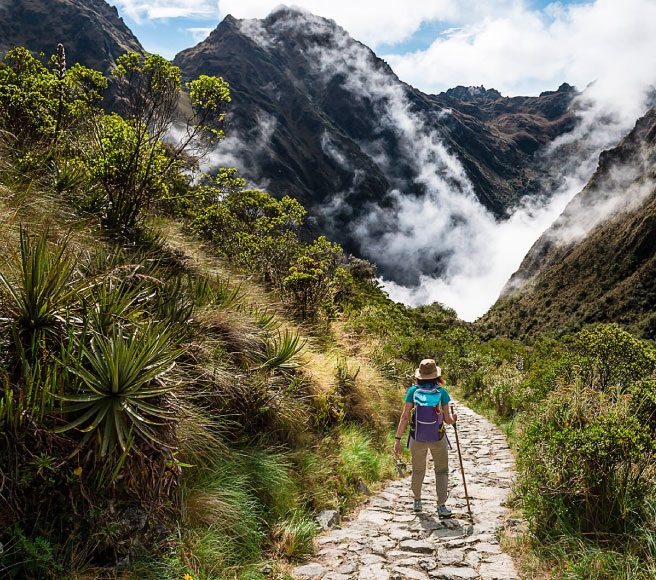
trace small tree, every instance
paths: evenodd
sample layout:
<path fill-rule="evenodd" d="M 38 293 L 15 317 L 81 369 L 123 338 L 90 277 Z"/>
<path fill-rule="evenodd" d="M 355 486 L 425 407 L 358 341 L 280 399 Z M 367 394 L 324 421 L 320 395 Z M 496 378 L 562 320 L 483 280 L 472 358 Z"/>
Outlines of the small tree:
<path fill-rule="evenodd" d="M 227 105 L 230 100 L 228 85 L 222 78 L 205 76 L 186 84 L 190 96 L 192 112 L 190 116 L 182 117 L 178 106 L 182 92 L 180 70 L 158 55 L 141 56 L 134 53 L 127 53 L 118 59 L 112 75 L 117 87 L 123 122 L 114 117 L 98 119 L 90 138 L 90 147 L 84 156 L 86 163 L 103 189 L 106 199 L 105 225 L 112 229 L 132 229 L 137 225 L 157 197 L 165 194 L 166 184 L 179 176 L 182 159 L 189 154 L 201 155 L 208 145 L 223 137 L 222 125 Z M 163 141 L 171 138 L 176 133 L 175 143 L 163 148 Z"/>
<path fill-rule="evenodd" d="M 283 281 L 283 287 L 288 297 L 292 298 L 293 304 L 298 308 L 302 318 L 313 318 L 321 306 L 332 299 L 333 283 L 339 265 L 339 261 L 343 254 L 340 246 L 330 242 L 323 236 L 316 240 L 312 245 L 305 248 L 303 253 L 289 269 L 288 274 Z"/>

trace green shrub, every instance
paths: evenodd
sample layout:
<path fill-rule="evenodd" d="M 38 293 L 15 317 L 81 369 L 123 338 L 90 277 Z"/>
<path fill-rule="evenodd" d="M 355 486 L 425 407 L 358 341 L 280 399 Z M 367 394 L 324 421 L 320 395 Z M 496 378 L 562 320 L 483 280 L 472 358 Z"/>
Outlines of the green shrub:
<path fill-rule="evenodd" d="M 96 113 L 102 102 L 102 94 L 108 83 L 101 73 L 77 64 L 67 71 L 62 49 L 59 62 L 59 70 L 46 67 L 25 48 L 18 47 L 8 52 L 0 66 L 0 128 L 14 135 L 16 145 L 21 150 L 39 154 L 40 150 L 50 149 L 58 135 L 64 131 L 71 134 L 76 124 L 80 126 Z M 54 63 L 58 57 L 52 57 Z"/>
<path fill-rule="evenodd" d="M 585 329 L 579 332 L 572 342 L 571 349 L 582 358 L 581 365 L 582 369 L 588 376 L 584 379 L 586 383 L 598 389 L 603 390 L 610 386 L 626 386 L 634 382 L 648 377 L 656 372 L 656 351 L 654 347 L 645 342 L 635 338 L 615 324 L 600 324 L 591 329 Z"/>
<path fill-rule="evenodd" d="M 29 537 L 19 528 L 9 529 L 7 536 L 7 540 L 0 552 L 0 574 L 8 574 L 7 578 L 22 578 L 26 580 L 53 580 L 61 578 L 64 571 L 63 567 L 58 563 L 55 557 L 53 547 L 47 539 L 38 536 L 33 538 Z"/>
<path fill-rule="evenodd" d="M 285 295 L 290 295 L 296 308 L 300 311 L 302 318 L 314 318 L 320 307 L 327 302 L 332 302 L 334 291 L 333 281 L 337 273 L 339 261 L 342 256 L 342 248 L 338 245 L 330 242 L 322 235 L 310 245 L 302 247 L 301 255 L 290 265 L 287 276 L 281 280 Z"/>
<path fill-rule="evenodd" d="M 600 535 L 629 533 L 645 519 L 644 505 L 650 486 L 646 474 L 654 465 L 654 444 L 649 428 L 632 415 L 630 398 L 611 388 L 604 393 L 577 385 L 562 387 L 549 394 L 523 435 L 520 446 L 519 463 L 522 472 L 519 487 L 524 512 L 534 531 L 541 536 L 556 536 L 562 533 L 586 533 Z"/>
<path fill-rule="evenodd" d="M 486 385 L 488 395 L 493 403 L 497 414 L 501 417 L 509 417 L 520 407 L 521 395 L 522 391 L 521 384 L 523 376 L 515 364 L 504 360 L 498 369 L 485 376 L 484 380 Z"/>

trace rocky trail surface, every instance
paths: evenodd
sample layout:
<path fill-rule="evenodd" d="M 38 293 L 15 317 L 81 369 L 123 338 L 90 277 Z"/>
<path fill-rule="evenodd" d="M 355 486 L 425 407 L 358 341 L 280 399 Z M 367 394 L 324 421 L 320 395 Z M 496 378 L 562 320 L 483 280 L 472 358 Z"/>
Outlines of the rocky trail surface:
<path fill-rule="evenodd" d="M 320 536 L 317 541 L 318 551 L 312 561 L 293 570 L 293 578 L 300 580 L 460 580 L 467 579 L 490 580 L 507 580 L 519 578 L 511 558 L 502 552 L 499 543 L 499 533 L 508 523 L 508 510 L 504 505 L 515 476 L 514 459 L 504 436 L 496 426 L 462 405 L 458 405 L 458 431 L 473 518 L 473 523 L 468 518 L 453 429 L 446 427 L 453 449 L 449 454 L 449 482 L 450 496 L 447 504 L 454 512 L 454 519 L 440 520 L 436 513 L 435 479 L 430 454 L 423 490 L 423 512 L 415 515 L 412 510 L 413 497 L 410 488 L 410 476 L 390 483 L 386 488 L 367 499 L 360 511 Z"/>

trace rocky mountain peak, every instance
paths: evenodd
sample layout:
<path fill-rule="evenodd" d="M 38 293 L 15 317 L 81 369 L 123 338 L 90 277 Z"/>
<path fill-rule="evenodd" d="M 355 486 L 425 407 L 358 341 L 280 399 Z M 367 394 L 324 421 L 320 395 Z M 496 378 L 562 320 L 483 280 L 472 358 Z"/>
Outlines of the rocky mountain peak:
<path fill-rule="evenodd" d="M 544 91 L 540 93 L 540 97 L 561 93 L 574 93 L 578 90 L 575 87 L 565 82 L 560 85 L 556 91 Z"/>
<path fill-rule="evenodd" d="M 502 97 L 501 93 L 494 89 L 487 89 L 482 85 L 480 86 L 459 86 L 449 89 L 443 94 L 449 97 L 465 102 L 484 100 L 496 100 Z"/>

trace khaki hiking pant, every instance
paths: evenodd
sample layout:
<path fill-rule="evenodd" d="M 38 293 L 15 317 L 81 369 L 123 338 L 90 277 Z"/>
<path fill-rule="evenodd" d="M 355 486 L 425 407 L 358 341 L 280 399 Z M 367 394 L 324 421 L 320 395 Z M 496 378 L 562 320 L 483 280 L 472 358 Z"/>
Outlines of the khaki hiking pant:
<path fill-rule="evenodd" d="M 415 499 L 421 499 L 422 486 L 426 471 L 427 453 L 429 449 L 433 458 L 436 482 L 437 504 L 439 506 L 445 504 L 448 497 L 448 447 L 445 435 L 440 441 L 428 443 L 416 442 L 412 437 L 410 446 L 412 458 L 412 471 L 411 488 Z"/>

